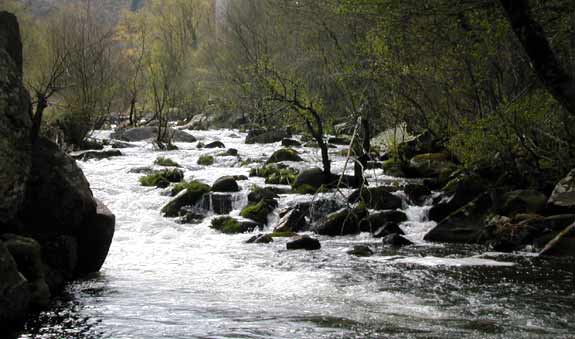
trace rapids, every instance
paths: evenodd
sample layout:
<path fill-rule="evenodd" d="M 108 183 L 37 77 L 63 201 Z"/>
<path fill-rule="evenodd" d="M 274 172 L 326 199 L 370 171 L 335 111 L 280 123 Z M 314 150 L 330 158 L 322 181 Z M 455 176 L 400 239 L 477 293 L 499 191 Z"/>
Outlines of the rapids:
<path fill-rule="evenodd" d="M 132 168 L 152 165 L 157 156 L 167 156 L 181 164 L 185 169 L 186 179 L 197 179 L 211 184 L 222 175 L 248 175 L 250 167 L 241 167 L 236 157 L 216 157 L 216 163 L 208 168 L 195 163 L 201 154 L 218 154 L 221 150 L 196 149 L 195 144 L 178 144 L 180 151 L 156 152 L 147 143 L 136 143 L 139 147 L 123 149 L 124 156 L 106 160 L 80 162 L 96 197 L 104 202 L 117 216 L 117 231 L 107 260 L 100 274 L 70 284 L 65 294 L 56 300 L 51 308 L 30 319 L 20 339 L 43 338 L 72 338 L 77 339 L 110 338 L 118 339 L 199 338 L 317 339 L 324 338 L 507 338 L 573 338 L 575 334 L 575 292 L 574 263 L 568 260 L 539 258 L 525 253 L 512 255 L 486 252 L 484 247 L 429 244 L 422 241 L 424 234 L 435 225 L 425 219 L 430 206 L 403 206 L 409 220 L 400 226 L 417 245 L 398 250 L 387 248 L 367 234 L 333 238 L 319 236 L 323 249 L 313 252 L 285 250 L 286 239 L 277 239 L 269 245 L 243 244 L 252 234 L 224 235 L 209 228 L 210 218 L 197 225 L 183 225 L 161 216 L 159 210 L 170 198 L 157 189 L 142 187 L 138 182 L 139 174 L 127 173 Z M 243 160 L 265 161 L 280 144 L 248 145 L 242 143 L 246 135 L 232 129 L 192 132 L 202 142 L 221 140 L 228 148 L 236 148 Z M 246 195 L 253 184 L 263 185 L 263 178 L 239 182 L 243 190 L 235 199 L 233 215 L 247 202 Z M 345 252 L 358 243 L 376 248 L 376 255 L 368 258 L 352 257 Z M 319 150 L 306 148 L 302 156 L 307 162 L 289 164 L 301 168 L 320 164 Z M 402 182 L 371 169 L 367 175 L 371 184 Z M 282 195 L 279 207 L 311 199 L 311 195 Z M 334 173 L 343 171 L 344 158 L 334 156 Z M 98 132 L 96 137 L 105 138 L 108 132 Z M 272 226 L 277 215 L 269 217 Z"/>

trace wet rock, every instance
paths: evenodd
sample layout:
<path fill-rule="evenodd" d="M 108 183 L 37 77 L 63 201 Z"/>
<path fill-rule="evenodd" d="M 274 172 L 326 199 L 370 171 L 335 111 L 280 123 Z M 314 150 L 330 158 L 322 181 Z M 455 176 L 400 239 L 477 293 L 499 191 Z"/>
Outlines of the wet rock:
<path fill-rule="evenodd" d="M 78 234 L 84 227 L 85 221 L 95 215 L 97 206 L 88 182 L 83 173 L 74 160 L 60 150 L 56 144 L 41 137 L 36 143 L 33 153 L 33 161 L 31 174 L 22 215 L 28 233 L 49 234 Z"/>
<path fill-rule="evenodd" d="M 51 295 L 48 286 L 45 281 L 44 276 L 44 264 L 42 258 L 42 249 L 39 243 L 35 239 L 10 234 L 6 234 L 1 237 L 7 249 L 13 257 L 19 270 L 24 276 L 28 282 L 31 294 L 30 302 L 33 306 L 44 307 L 48 305 Z"/>
<path fill-rule="evenodd" d="M 51 291 L 58 291 L 64 287 L 65 282 L 74 277 L 78 261 L 78 242 L 76 238 L 72 236 L 61 235 L 57 236 L 50 236 L 39 239 L 38 240 L 42 248 L 42 258 L 46 266 L 45 271 L 45 279 Z"/>
<path fill-rule="evenodd" d="M 202 206 L 205 210 L 214 212 L 214 214 L 221 215 L 229 214 L 233 209 L 233 196 L 230 194 L 218 194 L 211 193 L 204 195 Z"/>
<path fill-rule="evenodd" d="M 449 174 L 456 170 L 456 165 L 451 160 L 449 154 L 445 153 L 429 153 L 425 154 L 419 154 L 410 159 L 408 169 L 407 171 L 410 176 L 423 178 L 426 177 L 430 177 L 449 176 Z"/>
<path fill-rule="evenodd" d="M 305 218 L 306 214 L 305 211 L 298 207 L 296 207 L 291 209 L 281 217 L 278 223 L 274 228 L 274 232 L 299 232 L 308 229 L 308 224 Z"/>
<path fill-rule="evenodd" d="M 345 207 L 345 204 L 339 200 L 323 198 L 324 199 L 315 199 L 311 201 L 299 203 L 293 208 L 301 209 L 307 218 L 308 217 L 311 223 L 315 223 L 323 218 L 327 215 L 335 212 Z"/>
<path fill-rule="evenodd" d="M 386 186 L 382 186 L 378 187 L 358 189 L 352 193 L 349 198 L 350 203 L 364 202 L 366 207 L 370 209 L 383 210 L 391 210 L 398 209 L 402 207 L 402 202 L 401 198 L 390 193 L 390 190 L 394 190 Z"/>
<path fill-rule="evenodd" d="M 209 209 L 201 209 L 193 207 L 189 209 L 185 207 L 181 209 L 180 214 L 184 214 L 175 221 L 181 224 L 198 224 L 202 222 L 207 216 L 206 211 Z"/>
<path fill-rule="evenodd" d="M 106 258 L 110 248 L 115 230 L 115 216 L 101 201 L 97 200 L 97 209 L 96 214 L 85 220 L 85 224 L 81 232 L 77 234 L 78 252 L 78 259 L 76 271 L 80 275 L 97 272 L 100 270 Z"/>
<path fill-rule="evenodd" d="M 239 192 L 240 190 L 235 178 L 232 176 L 225 176 L 216 180 L 212 187 L 212 192 Z"/>
<path fill-rule="evenodd" d="M 373 213 L 369 215 L 360 221 L 360 228 L 362 232 L 368 232 L 372 233 L 388 223 L 393 223 L 397 224 L 402 222 L 407 221 L 407 217 L 405 213 L 400 211 L 392 210 L 385 211 Z"/>
<path fill-rule="evenodd" d="M 84 161 L 91 160 L 100 160 L 124 155 L 118 150 L 107 150 L 99 151 L 90 150 L 86 151 L 73 152 L 69 154 L 73 159 L 78 160 Z"/>
<path fill-rule="evenodd" d="M 285 138 L 283 139 L 282 140 L 282 146 L 285 147 L 301 147 L 302 144 L 298 141 L 293 139 Z"/>
<path fill-rule="evenodd" d="M 319 240 L 310 237 L 306 235 L 298 236 L 291 238 L 289 242 L 286 243 L 286 248 L 289 250 L 319 250 L 321 247 Z"/>
<path fill-rule="evenodd" d="M 215 141 L 210 143 L 209 143 L 204 146 L 204 148 L 208 149 L 219 148 L 226 148 L 226 146 L 220 141 Z"/>
<path fill-rule="evenodd" d="M 138 146 L 129 143 L 115 140 L 112 140 L 110 143 L 111 147 L 115 149 L 118 149 L 133 148 Z"/>
<path fill-rule="evenodd" d="M 397 234 L 402 235 L 406 234 L 402 230 L 397 223 L 389 222 L 383 226 L 379 228 L 373 232 L 373 237 L 376 238 L 382 238 L 392 234 Z"/>
<path fill-rule="evenodd" d="M 575 168 L 570 173 L 557 184 L 548 200 L 548 203 L 551 209 L 564 213 L 568 211 L 575 212 Z"/>
<path fill-rule="evenodd" d="M 240 215 L 244 218 L 250 219 L 255 221 L 260 224 L 267 224 L 267 216 L 272 213 L 275 208 L 277 208 L 278 204 L 277 200 L 273 199 L 263 199 L 256 203 L 252 203 L 241 210 Z"/>
<path fill-rule="evenodd" d="M 283 148 L 274 152 L 271 157 L 267 160 L 266 164 L 268 164 L 282 162 L 286 161 L 299 162 L 303 161 L 303 160 L 298 154 L 295 150 L 287 148 Z"/>
<path fill-rule="evenodd" d="M 80 150 L 103 150 L 104 146 L 103 142 L 95 139 L 86 138 L 88 139 L 83 140 L 80 146 Z"/>
<path fill-rule="evenodd" d="M 218 155 L 223 156 L 238 156 L 238 150 L 233 148 L 231 148 L 220 154 Z"/>
<path fill-rule="evenodd" d="M 393 247 L 401 247 L 413 245 L 411 241 L 407 239 L 403 236 L 398 234 L 390 234 L 382 239 L 382 243 L 385 245 L 389 245 Z"/>
<path fill-rule="evenodd" d="M 189 187 L 183 190 L 177 194 L 175 198 L 165 205 L 161 210 L 165 217 L 176 217 L 180 214 L 180 210 L 185 206 L 193 206 L 201 200 L 204 195 L 210 191 L 210 187 L 206 185 L 198 185 L 194 187 Z"/>
<path fill-rule="evenodd" d="M 296 189 L 300 187 L 305 185 L 313 187 L 317 189 L 322 185 L 326 183 L 326 178 L 322 169 L 318 168 L 311 168 L 313 169 L 308 169 L 301 172 L 297 176 L 293 184 L 293 188 Z"/>
<path fill-rule="evenodd" d="M 237 181 L 246 181 L 250 179 L 247 176 L 243 175 L 234 175 L 233 178 Z"/>
<path fill-rule="evenodd" d="M 487 215 L 490 211 L 492 207 L 492 200 L 489 194 L 485 193 L 450 215 L 442 221 L 425 236 L 425 241 L 440 242 L 465 243 L 475 243 L 480 242 Z"/>
<path fill-rule="evenodd" d="M 405 186 L 404 191 L 412 203 L 420 206 L 424 204 L 427 199 L 431 194 L 431 191 L 426 186 L 422 185 L 413 184 L 409 184 Z"/>
<path fill-rule="evenodd" d="M 328 215 L 323 219 L 319 221 L 316 225 L 312 226 L 311 230 L 316 233 L 322 235 L 334 236 L 347 235 L 351 235 L 360 233 L 359 221 L 367 215 L 367 211 L 362 208 L 355 208 L 353 209 L 345 209 Z"/>
<path fill-rule="evenodd" d="M 213 219 L 210 227 L 216 230 L 225 234 L 234 234 L 251 232 L 258 228 L 262 228 L 260 224 L 249 221 L 241 221 L 241 222 L 234 218 L 226 216 Z"/>
<path fill-rule="evenodd" d="M 487 190 L 487 185 L 482 178 L 476 175 L 463 175 L 453 179 L 442 189 L 449 198 L 446 202 L 437 203 L 430 209 L 429 216 L 431 220 L 439 222 L 449 215 L 465 205 L 475 199 L 481 194 Z"/>
<path fill-rule="evenodd" d="M 140 167 L 132 168 L 127 172 L 129 173 L 144 174 L 149 175 L 147 174 L 151 174 L 156 171 L 151 167 L 147 166 L 148 167 Z"/>
<path fill-rule="evenodd" d="M 24 199 L 27 179 L 29 175 L 32 161 L 31 154 L 31 121 L 29 113 L 30 107 L 30 98 L 22 83 L 22 58 L 21 43 L 18 23 L 15 16 L 6 12 L 0 12 L 0 141 L 0 198 L 0 217 L 1 223 L 7 223 L 14 219 Z"/>
<path fill-rule="evenodd" d="M 198 158 L 197 163 L 198 165 L 209 166 L 213 165 L 215 161 L 214 157 L 209 155 L 203 155 Z"/>
<path fill-rule="evenodd" d="M 532 190 L 518 190 L 506 193 L 503 196 L 500 208 L 498 208 L 500 214 L 509 216 L 513 216 L 520 213 L 539 213 L 546 207 L 547 197 L 542 193 Z"/>
<path fill-rule="evenodd" d="M 254 129 L 249 131 L 245 141 L 246 144 L 254 144 L 258 143 L 263 144 L 273 143 L 281 141 L 282 139 L 291 137 L 291 133 L 284 129 L 274 129 L 270 130 L 258 129 Z"/>
<path fill-rule="evenodd" d="M 141 186 L 151 187 L 166 188 L 172 183 L 178 183 L 184 180 L 184 174 L 182 170 L 176 169 L 166 169 L 159 171 L 153 171 L 152 173 L 142 177 L 139 179 Z"/>
<path fill-rule="evenodd" d="M 362 245 L 355 245 L 352 250 L 347 251 L 347 255 L 348 254 L 359 257 L 368 257 L 373 255 L 374 253 L 371 249 L 370 247 Z"/>
<path fill-rule="evenodd" d="M 158 129 L 157 127 L 136 127 L 138 128 L 133 128 L 122 130 L 117 131 L 111 134 L 111 138 L 123 141 L 129 142 L 150 141 L 154 141 L 157 139 Z M 171 136 L 171 141 L 174 142 L 192 143 L 197 141 L 197 139 L 191 135 L 183 131 L 172 129 L 170 128 L 166 134 Z M 164 140 L 163 142 L 168 142 L 168 140 Z"/>
<path fill-rule="evenodd" d="M 247 240 L 246 243 L 256 243 L 265 244 L 270 243 L 274 241 L 271 235 L 267 234 L 260 234 L 256 235 Z"/>
<path fill-rule="evenodd" d="M 31 298 L 31 292 L 26 279 L 19 271 L 15 261 L 3 241 L 0 240 L 0 330 L 9 324 L 12 325 L 14 321 L 22 319 L 29 308 Z M 3 12 L 0 12 L 0 27 L 3 22 Z"/>
<path fill-rule="evenodd" d="M 249 193 L 248 198 L 249 203 L 257 203 L 262 200 L 264 200 L 279 199 L 279 195 L 276 194 L 276 192 L 269 188 L 255 187 L 254 186 L 253 191 Z"/>
<path fill-rule="evenodd" d="M 335 145 L 350 145 L 351 143 L 351 139 L 346 137 L 332 137 L 328 138 L 328 143 Z"/>

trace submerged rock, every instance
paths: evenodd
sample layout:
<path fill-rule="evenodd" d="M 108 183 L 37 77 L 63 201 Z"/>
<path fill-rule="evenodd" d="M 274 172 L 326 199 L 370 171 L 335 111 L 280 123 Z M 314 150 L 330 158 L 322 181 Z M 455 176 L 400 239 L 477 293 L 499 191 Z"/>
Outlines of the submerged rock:
<path fill-rule="evenodd" d="M 407 221 L 407 217 L 405 213 L 400 211 L 394 210 L 388 210 L 386 211 L 373 213 L 369 215 L 360 221 L 360 228 L 362 232 L 368 232 L 373 233 L 380 228 L 388 223 L 395 223 L 395 224 Z"/>
<path fill-rule="evenodd" d="M 359 221 L 367 215 L 367 210 L 360 208 L 353 209 L 345 209 L 328 215 L 323 219 L 319 221 L 316 225 L 312 226 L 311 230 L 316 233 L 322 235 L 336 236 L 345 235 L 351 235 L 360 233 Z"/>
<path fill-rule="evenodd" d="M 265 244 L 270 243 L 274 241 L 272 236 L 269 234 L 260 234 L 256 235 L 247 240 L 246 243 L 258 243 Z"/>
<path fill-rule="evenodd" d="M 93 150 L 88 150 L 86 151 L 82 151 L 70 153 L 70 155 L 73 159 L 78 160 L 85 161 L 94 159 L 95 160 L 99 160 L 106 159 L 112 157 L 122 156 L 123 154 L 118 150 L 105 150 L 101 151 Z"/>
<path fill-rule="evenodd" d="M 402 235 L 406 234 L 402 230 L 397 223 L 389 222 L 383 226 L 379 228 L 373 232 L 373 237 L 376 238 L 382 238 L 392 234 L 397 234 Z"/>
<path fill-rule="evenodd" d="M 359 245 L 355 245 L 352 250 L 347 251 L 347 254 L 360 257 L 368 257 L 373 255 L 374 253 L 369 246 Z"/>
<path fill-rule="evenodd" d="M 204 146 L 204 148 L 210 149 L 217 148 L 226 148 L 226 146 L 220 141 L 214 141 L 210 143 L 209 143 Z"/>
<path fill-rule="evenodd" d="M 220 232 L 227 234 L 234 234 L 251 232 L 258 228 L 263 228 L 260 224 L 249 221 L 241 221 L 241 222 L 234 218 L 226 216 L 213 219 L 210 227 Z"/>
<path fill-rule="evenodd" d="M 382 239 L 382 243 L 385 245 L 389 245 L 395 247 L 402 247 L 412 245 L 414 244 L 411 241 L 407 239 L 403 236 L 398 234 L 390 234 Z"/>
<path fill-rule="evenodd" d="M 308 229 L 308 224 L 305 218 L 306 214 L 304 210 L 298 207 L 296 207 L 291 209 L 283 215 L 276 225 L 273 230 L 275 232 L 298 232 Z"/>
<path fill-rule="evenodd" d="M 306 235 L 297 236 L 290 239 L 286 244 L 286 248 L 289 250 L 317 250 L 321 249 L 321 245 L 319 240 L 310 237 Z"/>

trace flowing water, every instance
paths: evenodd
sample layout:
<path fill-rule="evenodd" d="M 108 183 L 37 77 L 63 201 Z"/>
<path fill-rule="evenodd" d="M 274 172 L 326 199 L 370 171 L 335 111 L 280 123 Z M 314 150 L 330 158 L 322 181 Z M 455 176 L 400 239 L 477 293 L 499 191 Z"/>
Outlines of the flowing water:
<path fill-rule="evenodd" d="M 434 224 L 425 220 L 429 207 L 403 206 L 410 220 L 401 226 L 417 245 L 397 250 L 385 247 L 367 234 L 344 237 L 319 237 L 323 248 L 318 251 L 286 251 L 285 238 L 266 245 L 243 244 L 252 234 L 224 235 L 209 228 L 210 218 L 197 225 L 183 225 L 162 217 L 159 210 L 170 198 L 157 189 L 141 187 L 138 182 L 139 174 L 127 173 L 132 168 L 151 165 L 157 156 L 167 156 L 183 165 L 188 180 L 197 179 L 210 184 L 222 175 L 247 175 L 250 168 L 241 166 L 236 157 L 217 157 L 214 166 L 205 167 L 195 164 L 200 154 L 218 154 L 221 150 L 197 150 L 194 144 L 178 144 L 180 151 L 156 152 L 146 143 L 138 143 L 139 147 L 122 150 L 125 156 L 98 161 L 80 163 L 96 195 L 117 215 L 117 230 L 109 255 L 100 274 L 72 283 L 51 308 L 30 320 L 20 338 L 128 339 L 187 338 L 438 338 L 575 338 L 575 264 L 569 260 L 539 258 L 525 253 L 512 255 L 488 253 L 482 247 L 427 244 L 422 241 L 424 235 Z M 193 132 L 203 143 L 219 140 L 238 150 L 242 159 L 264 160 L 280 145 L 244 145 L 245 134 L 229 130 Z M 375 248 L 376 255 L 366 258 L 352 257 L 345 252 L 358 243 Z M 305 148 L 303 156 L 308 162 L 292 166 L 307 166 L 320 163 L 319 151 Z M 311 199 L 311 195 L 283 195 L 279 204 L 284 206 Z M 398 181 L 377 171 L 369 171 L 372 185 Z M 263 185 L 263 178 L 251 178 L 240 183 L 245 193 L 254 184 Z M 237 215 L 246 200 L 244 192 L 235 198 L 233 215 Z M 336 157 L 333 166 L 336 172 L 343 170 L 344 158 Z M 270 224 L 278 217 L 272 214 Z"/>

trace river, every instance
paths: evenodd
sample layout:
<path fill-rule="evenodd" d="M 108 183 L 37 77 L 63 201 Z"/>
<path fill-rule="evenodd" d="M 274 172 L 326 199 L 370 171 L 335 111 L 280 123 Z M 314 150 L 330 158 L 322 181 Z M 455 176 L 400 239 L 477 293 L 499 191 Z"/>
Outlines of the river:
<path fill-rule="evenodd" d="M 51 308 L 31 318 L 19 339 L 44 338 L 75 339 L 110 338 L 116 339 L 201 338 L 315 339 L 326 338 L 423 338 L 427 339 L 492 338 L 575 338 L 575 263 L 566 259 L 542 259 L 528 253 L 509 254 L 489 253 L 485 247 L 430 244 L 422 241 L 423 236 L 434 224 L 425 220 L 428 207 L 403 206 L 411 220 L 401 225 L 416 245 L 400 249 L 387 248 L 367 234 L 332 238 L 319 236 L 323 248 L 318 251 L 286 251 L 285 238 L 266 245 L 243 243 L 251 234 L 223 235 L 209 228 L 210 218 L 198 225 L 183 225 L 162 217 L 159 210 L 170 198 L 162 194 L 162 190 L 143 187 L 138 184 L 139 174 L 127 173 L 132 168 L 152 165 L 157 156 L 167 156 L 181 164 L 185 169 L 186 179 L 197 179 L 210 184 L 222 175 L 248 175 L 250 167 L 241 167 L 236 157 L 217 157 L 214 166 L 206 167 L 195 164 L 201 154 L 218 154 L 221 150 L 196 149 L 195 144 L 177 144 L 181 150 L 169 152 L 154 152 L 149 144 L 137 143 L 138 147 L 123 149 L 124 156 L 98 161 L 80 162 L 95 195 L 117 215 L 117 230 L 107 261 L 99 274 L 70 284 L 63 295 L 55 300 Z M 238 149 L 242 159 L 265 160 L 280 145 L 244 145 L 245 134 L 232 129 L 192 132 L 203 143 L 219 140 L 229 147 Z M 261 177 L 240 182 L 244 193 L 238 195 L 232 215 L 237 215 L 252 184 L 264 185 Z M 371 245 L 377 254 L 368 258 L 353 257 L 345 252 L 357 244 Z M 372 185 L 400 180 L 370 170 L 368 174 Z M 319 150 L 305 148 L 303 155 L 307 165 L 320 163 Z M 285 206 L 297 201 L 313 199 L 311 195 L 282 195 L 280 205 Z M 344 158 L 335 156 L 334 171 L 343 171 Z M 96 135 L 103 138 L 107 132 L 100 132 Z M 278 216 L 270 216 L 272 224 Z"/>

